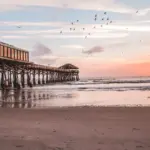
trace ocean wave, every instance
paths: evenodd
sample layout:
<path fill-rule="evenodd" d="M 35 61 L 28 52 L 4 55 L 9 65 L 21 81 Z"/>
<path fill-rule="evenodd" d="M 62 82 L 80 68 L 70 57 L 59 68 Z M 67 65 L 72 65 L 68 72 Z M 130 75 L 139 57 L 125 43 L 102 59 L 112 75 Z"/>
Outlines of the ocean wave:
<path fill-rule="evenodd" d="M 137 84 L 146 83 L 150 83 L 150 79 L 148 80 L 110 80 L 98 79 L 95 79 L 91 80 L 85 80 L 81 81 L 83 80 L 76 82 L 69 82 L 65 84 L 72 85 L 84 85 L 99 84 Z"/>
<path fill-rule="evenodd" d="M 135 90 L 140 91 L 150 91 L 150 85 L 146 86 L 117 86 L 117 87 L 115 86 L 111 87 L 107 86 L 108 87 L 98 86 L 97 87 L 91 86 L 92 87 L 86 86 L 81 87 L 77 86 L 57 86 L 39 87 L 40 91 L 42 89 L 56 91 L 69 91 L 71 90 L 75 91 L 73 90 L 82 91 L 115 91 L 120 92 L 127 91 L 131 91 Z M 34 89 L 38 89 L 38 87 L 34 87 Z"/>
<path fill-rule="evenodd" d="M 150 90 L 150 86 L 138 87 L 134 86 L 136 87 L 80 87 L 76 89 L 79 90 L 87 90 L 92 91 L 90 90 L 97 91 L 95 90 L 108 91 L 120 91 L 120 92 L 132 90 L 148 91 Z"/>

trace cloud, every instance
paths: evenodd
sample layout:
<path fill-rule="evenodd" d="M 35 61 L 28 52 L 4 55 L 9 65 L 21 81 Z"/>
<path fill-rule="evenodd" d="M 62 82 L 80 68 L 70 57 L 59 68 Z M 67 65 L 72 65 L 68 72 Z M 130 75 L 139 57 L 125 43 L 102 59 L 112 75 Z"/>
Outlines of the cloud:
<path fill-rule="evenodd" d="M 0 36 L 0 38 L 5 39 L 28 39 L 29 37 L 28 36 L 24 36 L 12 35 L 8 35 L 6 36 Z"/>
<path fill-rule="evenodd" d="M 115 31 L 131 31 L 146 32 L 150 32 L 150 26 L 146 25 L 137 26 L 135 25 L 116 25 L 118 24 L 114 25 L 105 26 L 105 29 L 110 30 L 108 29 Z"/>
<path fill-rule="evenodd" d="M 111 33 L 107 34 L 94 34 L 86 37 L 89 39 L 93 39 L 106 38 L 123 38 L 129 35 L 126 33 Z M 69 38 L 83 38 L 81 39 L 85 38 L 85 35 L 69 35 L 65 34 L 67 35 L 63 34 L 65 35 L 44 35 L 41 37 L 46 38 L 64 38 L 62 39 Z"/>
<path fill-rule="evenodd" d="M 14 6 L 12 5 L 21 6 L 47 6 L 63 8 L 83 9 L 88 10 L 97 10 L 108 11 L 124 13 L 131 13 L 135 11 L 134 9 L 118 1 L 116 3 L 116 0 L 98 0 L 93 2 L 92 0 L 84 1 L 86 0 L 71 0 L 73 1 L 67 0 L 34 0 L 28 0 L 24 1 L 16 0 L 7 0 L 3 1 L 0 1 L 0 5 L 3 5 L 3 8 L 9 5 Z"/>
<path fill-rule="evenodd" d="M 32 48 L 34 49 L 31 53 L 31 55 L 32 57 L 43 56 L 50 54 L 52 54 L 52 50 L 48 48 L 48 47 L 43 44 L 39 43 L 38 43 Z"/>
<path fill-rule="evenodd" d="M 150 8 L 146 8 L 144 9 L 138 10 L 140 11 L 136 14 L 139 16 L 144 16 L 148 14 L 149 12 L 150 14 Z"/>
<path fill-rule="evenodd" d="M 84 47 L 80 45 L 62 45 L 59 47 L 63 48 L 72 49 L 83 49 Z"/>
<path fill-rule="evenodd" d="M 0 8 L 0 12 L 10 11 L 19 10 L 23 9 L 23 7 L 12 4 L 6 5 L 1 4 L 3 2 L 0 2 Z"/>
<path fill-rule="evenodd" d="M 6 25 L 9 26 L 19 26 L 17 25 L 22 26 L 46 26 L 51 27 L 49 26 L 54 27 L 58 27 L 68 25 L 70 25 L 70 23 L 66 22 L 26 22 L 12 21 L 0 21 L 0 25 L 3 26 L 1 25 L 6 26 Z"/>
<path fill-rule="evenodd" d="M 104 51 L 104 49 L 103 48 L 99 46 L 96 46 L 86 51 L 83 50 L 82 53 L 89 54 L 99 53 Z"/>
<path fill-rule="evenodd" d="M 76 38 L 85 39 L 85 35 L 71 34 L 73 35 L 69 34 L 65 34 L 61 35 L 59 33 L 57 34 L 53 34 L 49 35 L 45 34 L 42 35 L 42 34 L 38 36 L 39 38 L 54 39 L 63 39 L 72 38 Z M 123 38 L 129 35 L 126 33 L 109 33 L 107 34 L 96 34 L 88 36 L 87 39 L 98 39 L 102 38 L 102 39 L 106 38 L 110 39 L 108 38 Z M 2 36 L 1 37 L 1 38 L 6 39 L 24 39 L 37 38 L 34 36 L 35 37 L 31 36 L 25 36 L 9 35 L 4 35 Z"/>

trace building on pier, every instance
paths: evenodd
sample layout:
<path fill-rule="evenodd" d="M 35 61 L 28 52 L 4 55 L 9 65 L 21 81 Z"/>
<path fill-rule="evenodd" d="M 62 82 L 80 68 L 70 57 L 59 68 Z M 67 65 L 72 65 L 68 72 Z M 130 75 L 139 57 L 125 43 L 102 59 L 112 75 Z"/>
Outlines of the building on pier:
<path fill-rule="evenodd" d="M 5 89 L 9 87 L 14 88 L 18 88 L 25 87 L 26 85 L 31 87 L 37 85 L 37 84 L 42 85 L 52 83 L 70 81 L 75 81 L 79 80 L 79 68 L 71 64 L 66 64 L 62 66 L 57 68 L 57 67 L 46 66 L 30 62 L 29 57 L 29 52 L 25 50 L 17 48 L 17 47 L 1 42 L 0 43 L 0 80 L 1 88 Z"/>
<path fill-rule="evenodd" d="M 0 58 L 3 59 L 8 59 L 12 60 L 21 61 L 29 62 L 29 52 L 25 50 L 17 48 L 17 47 L 11 45 L 1 42 L 0 43 Z"/>

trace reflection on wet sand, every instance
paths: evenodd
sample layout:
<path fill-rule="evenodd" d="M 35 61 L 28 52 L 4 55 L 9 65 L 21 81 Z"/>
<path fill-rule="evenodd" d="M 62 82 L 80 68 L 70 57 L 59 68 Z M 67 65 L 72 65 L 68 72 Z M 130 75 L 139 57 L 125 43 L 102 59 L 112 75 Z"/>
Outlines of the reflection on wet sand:
<path fill-rule="evenodd" d="M 37 105 L 37 101 L 39 104 L 39 101 L 43 102 L 45 100 L 49 100 L 49 101 L 53 99 L 63 98 L 67 99 L 68 98 L 72 98 L 78 96 L 73 94 L 68 93 L 62 94 L 63 93 L 56 94 L 48 91 L 34 90 L 6 90 L 4 91 L 0 91 L 0 107 L 7 108 L 35 108 Z"/>

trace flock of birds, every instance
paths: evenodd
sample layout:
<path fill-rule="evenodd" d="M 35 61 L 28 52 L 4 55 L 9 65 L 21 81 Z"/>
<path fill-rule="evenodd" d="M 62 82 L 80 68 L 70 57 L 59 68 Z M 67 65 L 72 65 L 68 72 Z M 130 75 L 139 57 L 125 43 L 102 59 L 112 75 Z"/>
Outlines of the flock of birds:
<path fill-rule="evenodd" d="M 100 20 L 104 23 L 102 24 L 100 24 L 101 29 L 104 25 L 108 25 L 113 23 L 113 22 L 108 15 L 108 14 L 109 13 L 105 12 L 104 11 L 103 16 Z M 81 21 L 77 20 L 75 21 L 70 23 L 71 27 L 69 27 L 70 32 L 71 31 L 73 31 L 77 30 L 76 26 L 75 25 Z M 99 14 L 95 14 L 93 20 L 94 22 L 95 20 L 95 22 L 99 20 L 98 15 Z M 85 35 L 84 36 L 85 40 L 86 39 L 93 33 L 91 33 L 90 32 Z M 88 29 L 84 27 L 82 27 L 81 30 L 83 31 L 87 30 L 88 31 Z M 89 51 L 82 51 L 85 53 L 92 53 Z M 60 34 L 66 33 L 65 32 L 64 33 L 62 29 L 60 32 Z M 98 24 L 97 25 L 93 27 L 93 29 L 97 29 L 96 28 Z M 21 28 L 23 27 L 18 25 L 17 28 Z M 136 14 L 140 13 L 138 12 L 140 11 L 136 11 Z M 128 30 L 128 28 L 125 29 Z M 142 40 L 139 41 L 142 42 Z M 101 47 L 100 50 L 101 52 Z"/>
<path fill-rule="evenodd" d="M 112 19 L 111 21 L 107 14 L 107 12 L 104 12 L 104 17 L 101 18 L 101 21 L 107 21 L 104 23 L 106 24 L 104 25 L 108 25 L 113 23 Z M 70 31 L 75 31 L 76 30 L 75 26 L 72 26 L 79 22 L 79 20 L 74 21 L 76 22 L 71 22 L 72 27 L 70 27 Z M 94 19 L 95 23 L 98 19 L 98 14 L 95 14 Z M 85 39 L 88 39 L 86 38 L 92 34 L 90 33 L 88 33 L 88 35 L 85 35 Z M 61 29 L 60 34 L 63 34 L 63 30 L 62 31 Z M 83 31 L 87 29 L 86 28 L 82 28 Z M 140 11 L 136 11 L 136 14 L 140 13 L 138 12 Z M 104 24 L 101 24 L 101 28 L 102 26 L 103 28 Z M 96 29 L 96 26 L 94 26 L 93 29 Z M 126 28 L 127 30 L 129 29 L 127 28 Z"/>
<path fill-rule="evenodd" d="M 111 20 L 110 19 L 107 15 L 107 12 L 104 12 L 104 17 L 101 18 L 102 21 L 106 21 L 106 25 L 112 24 L 114 22 Z M 77 23 L 79 23 L 79 20 L 74 21 L 76 22 L 71 22 L 72 27 L 70 27 L 70 31 L 75 31 L 76 30 L 75 25 Z M 98 19 L 98 15 L 96 14 L 95 14 L 94 19 L 95 23 Z M 89 35 L 85 35 L 85 39 L 92 34 L 90 33 L 87 34 Z M 85 27 L 81 29 L 84 31 L 87 29 Z M 60 34 L 63 34 L 63 32 L 61 29 Z M 96 29 L 96 26 L 94 26 L 93 29 Z M 103 25 L 100 26 L 103 27 Z"/>
<path fill-rule="evenodd" d="M 111 24 L 114 22 L 111 20 L 110 19 L 107 15 L 107 12 L 104 12 L 104 17 L 101 18 L 101 21 L 106 21 L 105 24 L 105 25 L 107 25 Z M 70 31 L 75 31 L 76 30 L 75 25 L 77 23 L 79 23 L 79 20 L 74 21 L 76 22 L 71 22 L 72 27 L 70 27 Z M 98 14 L 95 14 L 94 19 L 95 23 L 98 19 Z M 85 35 L 85 40 L 88 36 L 89 35 L 90 37 L 91 33 L 88 33 L 88 35 Z M 19 29 L 23 27 L 18 25 L 17 28 L 19 28 Z M 63 34 L 63 30 L 62 31 L 61 29 L 60 34 Z M 82 28 L 83 31 L 87 29 L 86 28 Z M 101 24 L 101 28 L 102 26 L 103 28 L 104 24 Z M 96 29 L 96 26 L 94 26 L 93 29 Z M 136 11 L 136 14 L 140 12 L 138 11 Z M 129 29 L 127 28 L 126 28 L 127 30 Z"/>

